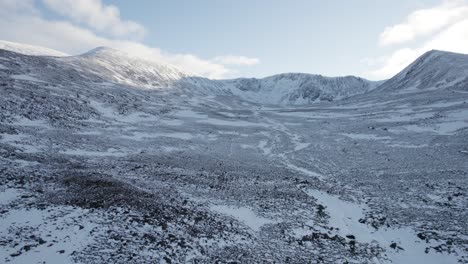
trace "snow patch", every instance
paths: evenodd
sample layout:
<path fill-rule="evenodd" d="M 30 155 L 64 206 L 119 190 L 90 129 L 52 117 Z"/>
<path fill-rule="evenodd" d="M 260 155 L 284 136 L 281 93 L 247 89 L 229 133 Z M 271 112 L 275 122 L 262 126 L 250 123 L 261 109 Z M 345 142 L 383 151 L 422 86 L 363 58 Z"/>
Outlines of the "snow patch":
<path fill-rule="evenodd" d="M 60 151 L 60 153 L 67 155 L 86 156 L 98 156 L 102 157 L 109 156 L 119 157 L 123 157 L 127 155 L 127 153 L 121 152 L 114 149 L 109 149 L 106 151 L 93 151 L 78 149 L 67 149 L 69 150 Z"/>
<path fill-rule="evenodd" d="M 32 76 L 23 74 L 18 74 L 20 75 L 12 75 L 10 76 L 12 79 L 28 81 L 35 82 L 39 82 L 44 83 L 44 81 L 38 79 Z"/>
<path fill-rule="evenodd" d="M 310 143 L 296 143 L 294 150 L 297 151 L 307 148 L 309 145 L 310 147 Z"/>
<path fill-rule="evenodd" d="M 140 140 L 152 138 L 164 137 L 180 139 L 185 140 L 190 140 L 196 137 L 193 134 L 184 132 L 180 132 L 162 133 L 156 133 L 136 132 L 132 132 L 133 135 L 129 136 L 130 135 L 122 135 L 121 137 L 123 138 L 136 140 Z"/>
<path fill-rule="evenodd" d="M 16 122 L 12 123 L 14 125 L 32 127 L 46 128 L 48 129 L 52 127 L 44 120 L 31 120 L 27 118 L 22 117 L 18 119 L 17 118 Z"/>
<path fill-rule="evenodd" d="M 403 122 L 414 121 L 420 119 L 429 118 L 433 116 L 433 113 L 416 113 L 418 114 L 404 115 L 391 115 L 387 117 L 375 120 L 378 122 Z"/>
<path fill-rule="evenodd" d="M 0 192 L 0 206 L 9 204 L 10 202 L 18 198 L 20 195 L 21 194 L 18 189 L 9 188 Z"/>
<path fill-rule="evenodd" d="M 224 120 L 208 118 L 209 119 L 204 119 L 196 121 L 199 123 L 202 123 L 214 125 L 225 126 L 229 126 L 248 127 L 263 126 L 262 124 L 254 123 L 249 122 L 240 120 Z"/>
<path fill-rule="evenodd" d="M 267 147 L 268 141 L 266 140 L 261 140 L 258 145 L 258 147 L 262 150 L 264 154 L 268 155 L 271 154 L 272 149 L 271 147 Z"/>
<path fill-rule="evenodd" d="M 325 210 L 329 216 L 329 225 L 337 229 L 338 234 L 344 237 L 347 235 L 355 235 L 357 242 L 365 243 L 378 242 L 380 246 L 386 249 L 386 259 L 384 263 L 426 263 L 430 264 L 447 263 L 457 263 L 457 256 L 431 251 L 425 253 L 426 247 L 431 245 L 420 240 L 411 228 L 382 228 L 377 230 L 364 224 L 359 223 L 359 219 L 364 217 L 364 211 L 368 210 L 367 206 L 349 202 L 340 199 L 335 196 L 316 190 L 309 190 L 305 192 L 310 196 L 316 198 L 318 202 L 326 207 Z M 388 246 L 395 242 L 404 250 L 394 250 Z"/>
<path fill-rule="evenodd" d="M 92 237 L 88 234 L 97 226 L 91 222 L 81 223 L 83 229 L 81 230 L 76 224 L 78 220 L 81 221 L 86 213 L 86 210 L 69 207 L 61 207 L 57 208 L 50 208 L 47 210 L 29 209 L 21 209 L 11 210 L 0 218 L 0 234 L 5 237 L 9 232 L 8 230 L 22 229 L 27 230 L 32 234 L 36 234 L 46 242 L 42 244 L 34 243 L 34 247 L 27 251 L 21 249 L 25 244 L 21 243 L 13 247 L 0 246 L 0 261 L 4 261 L 10 263 L 45 263 L 58 264 L 75 263 L 71 258 L 72 253 L 81 249 L 92 242 Z M 9 256 L 18 252 L 22 253 L 15 257 Z M 25 235 L 29 237 L 29 233 Z M 51 236 L 45 236 L 47 234 Z"/>
<path fill-rule="evenodd" d="M 371 134 L 367 134 L 351 133 L 343 133 L 342 135 L 353 139 L 364 140 L 386 140 L 391 139 L 391 137 L 385 136 L 379 136 Z"/>
<path fill-rule="evenodd" d="M 182 151 L 183 149 L 175 147 L 169 146 L 164 146 L 160 148 L 165 152 L 171 152 L 178 151 Z"/>
<path fill-rule="evenodd" d="M 198 119 L 207 118 L 207 116 L 191 110 L 186 109 L 184 110 L 180 110 L 175 113 L 174 116 L 179 117 L 192 119 L 193 118 Z"/>
<path fill-rule="evenodd" d="M 306 111 L 298 111 L 278 112 L 274 114 L 276 114 L 284 116 L 289 116 L 306 118 L 317 119 L 341 118 L 351 118 L 356 116 L 357 115 L 345 114 L 347 113 L 327 112 L 319 112 L 313 111 L 313 109 Z"/>
<path fill-rule="evenodd" d="M 303 174 L 307 176 L 313 177 L 322 180 L 325 178 L 324 175 L 321 174 L 310 170 L 303 167 L 298 166 L 292 163 L 284 154 L 281 154 L 277 156 L 279 156 L 284 165 L 291 169 Z"/>
<path fill-rule="evenodd" d="M 224 205 L 212 205 L 210 208 L 215 211 L 219 212 L 219 213 L 231 216 L 237 219 L 242 222 L 253 230 L 255 231 L 259 231 L 263 225 L 274 223 L 276 221 L 258 216 L 250 208 L 246 207 L 239 207 L 237 208 Z"/>
<path fill-rule="evenodd" d="M 34 145 L 30 142 L 30 138 L 28 135 L 22 134 L 0 134 L 0 142 L 7 143 L 18 148 L 23 152 L 28 153 L 34 153 L 39 152 L 38 146 L 32 146 Z"/>
<path fill-rule="evenodd" d="M 105 107 L 104 104 L 101 103 L 96 101 L 90 101 L 90 105 L 94 108 L 103 116 L 111 119 L 115 119 L 117 116 L 115 115 L 115 111 L 110 107 Z"/>

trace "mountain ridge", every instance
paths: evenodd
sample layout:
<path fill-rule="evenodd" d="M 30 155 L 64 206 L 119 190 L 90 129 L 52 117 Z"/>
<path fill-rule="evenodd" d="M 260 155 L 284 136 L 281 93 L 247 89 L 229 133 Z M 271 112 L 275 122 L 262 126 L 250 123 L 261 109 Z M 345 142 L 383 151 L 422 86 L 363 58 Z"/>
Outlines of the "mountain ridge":
<path fill-rule="evenodd" d="M 437 50 L 432 50 L 425 53 L 392 78 L 382 81 L 371 81 L 361 77 L 351 75 L 336 77 L 330 77 L 319 74 L 299 73 L 282 73 L 262 78 L 242 78 L 219 80 L 213 80 L 188 73 L 172 65 L 138 57 L 116 49 L 101 46 L 79 55 L 74 56 L 54 57 L 55 60 L 66 63 L 69 67 L 96 74 L 109 81 L 133 87 L 156 90 L 190 96 L 195 94 L 210 95 L 226 95 L 235 96 L 242 100 L 254 103 L 269 105 L 308 105 L 319 102 L 339 100 L 360 95 L 378 93 L 397 93 L 416 92 L 427 89 L 446 88 L 468 90 L 468 55 Z M 4 49 L 30 56 L 50 56 L 50 51 L 45 48 L 10 42 L 0 41 L 0 49 L 2 43 L 11 43 L 3 46 Z"/>
<path fill-rule="evenodd" d="M 393 80 L 398 85 L 385 90 L 373 90 L 338 101 L 341 90 L 366 89 L 366 81 L 355 77 L 330 78 L 317 75 L 285 74 L 261 80 L 243 80 L 224 83 L 171 70 L 160 64 L 134 59 L 113 51 L 98 49 L 86 55 L 65 57 L 31 56 L 0 49 L 0 165 L 0 260 L 4 263 L 28 263 L 32 260 L 86 263 L 214 263 L 225 260 L 241 263 L 271 262 L 278 263 L 429 263 L 459 263 L 468 259 L 468 228 L 466 224 L 468 131 L 468 93 L 445 89 L 421 89 L 419 93 L 397 93 L 407 88 L 413 78 L 451 75 L 450 69 L 441 71 L 444 65 L 458 69 L 455 74 L 464 74 L 464 56 L 459 62 L 427 57 Z M 295 104 L 291 107 L 261 105 L 249 102 L 245 92 L 264 102 Z M 335 102 L 328 102 L 326 91 L 333 92 Z M 278 97 L 260 98 L 270 94 Z"/>
<path fill-rule="evenodd" d="M 322 101 L 330 101 L 342 99 L 367 92 L 378 86 L 381 82 L 373 82 L 357 76 L 329 77 L 323 76 L 319 74 L 293 73 L 283 73 L 259 79 L 255 78 L 241 78 L 223 81 L 226 85 L 231 86 L 230 89 L 233 93 L 248 101 L 277 105 L 304 105 Z"/>
<path fill-rule="evenodd" d="M 44 47 L 39 46 L 20 43 L 2 40 L 0 40 L 0 49 L 7 50 L 26 55 L 37 56 L 49 56 L 60 57 L 69 56 L 68 54 L 52 49 Z"/>
<path fill-rule="evenodd" d="M 453 89 L 459 89 L 468 90 L 468 55 L 459 53 L 437 50 L 431 50 L 426 52 L 405 68 L 394 76 L 382 84 L 376 91 L 383 92 L 398 92 L 402 93 L 409 92 L 416 92 L 425 90 L 442 89 L 448 88 Z"/>

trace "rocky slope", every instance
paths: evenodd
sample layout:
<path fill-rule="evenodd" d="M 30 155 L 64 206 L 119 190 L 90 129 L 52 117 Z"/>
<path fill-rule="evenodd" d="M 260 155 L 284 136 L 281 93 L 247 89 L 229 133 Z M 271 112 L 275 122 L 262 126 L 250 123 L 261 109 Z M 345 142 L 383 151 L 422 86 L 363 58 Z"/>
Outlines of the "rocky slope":
<path fill-rule="evenodd" d="M 442 51 L 432 50 L 424 54 L 398 74 L 381 85 L 377 91 L 405 93 L 410 92 L 418 92 L 432 90 L 444 89 L 461 90 L 468 91 L 468 55 Z"/>
<path fill-rule="evenodd" d="M 59 57 L 68 56 L 68 55 L 62 52 L 47 48 L 31 45 L 19 43 L 0 40 L 0 49 L 5 50 L 7 50 L 27 55 L 44 56 L 52 56 Z"/>
<path fill-rule="evenodd" d="M 249 79 L 245 78 L 217 81 L 195 76 L 170 65 L 163 63 L 141 59 L 110 48 L 100 47 L 81 55 L 50 59 L 42 59 L 51 62 L 59 63 L 64 70 L 79 71 L 90 76 L 96 76 L 107 81 L 135 87 L 150 89 L 157 89 L 172 93 L 177 92 L 183 95 L 203 94 L 236 96 L 240 99 L 255 103 L 274 105 L 308 105 L 316 102 L 337 100 L 365 93 L 377 87 L 382 82 L 372 82 L 355 76 L 337 77 L 326 77 L 318 75 L 295 73 L 282 74 L 260 79 Z M 0 42 L 0 46 L 7 50 L 27 55 L 40 55 L 61 56 L 65 54 L 44 48 L 8 42 Z"/>
<path fill-rule="evenodd" d="M 307 105 L 322 101 L 330 101 L 337 100 L 365 93 L 372 90 L 378 86 L 381 82 L 373 82 L 355 76 L 337 77 L 326 77 L 318 75 L 295 73 L 289 73 L 287 74 L 281 74 L 261 79 L 251 78 L 245 78 L 223 81 L 230 89 L 232 93 L 245 100 L 262 104 L 281 105 Z"/>
<path fill-rule="evenodd" d="M 265 107 L 232 95 L 237 87 L 228 87 L 222 82 L 188 76 L 172 67 L 132 58 L 109 49 L 98 49 L 84 55 L 68 57 L 30 56 L 0 49 L 0 262 L 9 263 L 362 263 L 468 263 L 468 229 L 466 225 L 468 201 L 468 92 L 442 80 L 449 76 L 465 79 L 463 54 L 438 69 L 431 59 L 413 75 L 406 70 L 381 89 L 334 101 L 315 101 L 309 105 Z M 432 77 L 424 71 L 435 67 L 441 79 L 430 79 L 435 83 L 447 83 L 437 89 L 420 87 L 416 92 L 398 92 L 413 86 L 409 78 Z M 305 79 L 321 80 L 315 76 L 286 76 L 273 81 L 298 84 Z M 325 79 L 326 85 L 346 87 L 352 78 L 342 82 Z M 255 89 L 249 84 L 241 89 Z"/>

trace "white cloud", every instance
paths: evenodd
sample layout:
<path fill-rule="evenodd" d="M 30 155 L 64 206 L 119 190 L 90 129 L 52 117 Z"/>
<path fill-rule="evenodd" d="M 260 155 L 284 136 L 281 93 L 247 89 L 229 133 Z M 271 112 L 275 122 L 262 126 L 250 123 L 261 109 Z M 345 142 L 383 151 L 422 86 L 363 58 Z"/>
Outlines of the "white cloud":
<path fill-rule="evenodd" d="M 424 50 L 435 49 L 457 52 L 462 53 L 468 53 L 468 16 L 463 20 L 455 23 L 439 34 L 435 36 L 425 44 L 423 48 Z"/>
<path fill-rule="evenodd" d="M 378 57 L 379 58 L 368 58 L 364 60 L 367 62 L 372 62 L 375 69 L 365 74 L 368 78 L 375 79 L 383 79 L 390 78 L 427 51 L 435 49 L 460 53 L 468 53 L 468 14 L 461 19 L 453 20 L 438 31 L 433 31 L 432 34 L 426 33 L 425 39 L 420 44 L 413 48 L 407 47 L 396 49 L 391 54 Z M 459 6 L 461 11 L 468 8 L 468 4 L 464 6 Z M 422 34 L 412 36 L 415 38 L 419 39 L 424 35 Z M 443 5 L 454 4 L 455 2 L 446 3 Z M 419 11 L 416 11 L 411 14 L 417 13 Z M 462 2 L 457 2 L 455 3 L 459 4 Z M 431 9 L 423 9 L 426 10 L 433 10 Z"/>
<path fill-rule="evenodd" d="M 105 5 L 99 0 L 43 0 L 45 5 L 52 10 L 62 15 L 70 18 L 76 22 L 85 24 L 93 29 L 103 32 L 109 33 L 113 36 L 120 37 L 129 37 L 142 38 L 145 33 L 145 28 L 141 25 L 133 21 L 122 20 L 120 16 L 120 12 L 118 8 L 112 5 Z"/>
<path fill-rule="evenodd" d="M 110 47 L 124 51 L 132 55 L 139 56 L 143 58 L 174 65 L 184 70 L 200 76 L 216 79 L 231 77 L 237 72 L 214 60 L 203 59 L 191 54 L 175 54 L 167 52 L 155 47 L 151 47 L 135 41 L 124 39 L 113 39 L 100 36 L 91 30 L 75 25 L 68 21 L 58 20 L 48 20 L 43 18 L 38 10 L 35 8 L 33 0 L 18 1 L 12 0 L 0 0 L 0 36 L 2 39 L 46 47 L 70 54 L 78 54 L 83 53 L 98 46 L 105 46 Z"/>
<path fill-rule="evenodd" d="M 422 54 L 415 50 L 408 48 L 404 48 L 398 50 L 394 52 L 389 56 L 387 58 L 379 68 L 368 73 L 369 77 L 373 79 L 386 79 L 391 77 L 400 71 L 409 64 Z"/>
<path fill-rule="evenodd" d="M 33 4 L 34 0 L 25 0 L 21 1 L 15 0 L 0 0 L 0 7 L 2 7 L 0 10 L 0 14 L 5 14 L 13 12 L 13 13 L 18 12 L 33 14 L 37 14 L 37 10 L 34 8 Z"/>
<path fill-rule="evenodd" d="M 255 65 L 260 63 L 260 60 L 257 58 L 251 58 L 243 56 L 239 56 L 228 55 L 224 56 L 218 56 L 213 59 L 213 61 L 224 65 Z"/>
<path fill-rule="evenodd" d="M 388 58 L 388 56 L 382 56 L 378 57 L 367 57 L 360 60 L 361 63 L 365 64 L 370 67 L 375 67 L 384 63 Z"/>
<path fill-rule="evenodd" d="M 468 6 L 465 0 L 450 0 L 449 1 L 445 1 L 440 5 L 432 8 L 417 10 L 408 15 L 405 21 L 399 24 L 387 27 L 380 35 L 379 42 L 382 46 L 402 43 L 413 40 L 418 37 L 428 35 L 444 28 L 445 27 L 464 19 L 468 17 Z"/>

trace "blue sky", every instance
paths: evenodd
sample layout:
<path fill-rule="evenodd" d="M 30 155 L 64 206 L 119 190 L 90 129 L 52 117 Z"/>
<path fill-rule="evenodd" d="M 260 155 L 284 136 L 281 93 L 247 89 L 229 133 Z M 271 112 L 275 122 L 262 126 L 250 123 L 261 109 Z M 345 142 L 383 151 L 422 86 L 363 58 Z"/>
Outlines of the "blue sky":
<path fill-rule="evenodd" d="M 438 1 L 380 1 L 370 0 L 352 1 L 332 0 L 322 1 L 300 0 L 264 0 L 256 1 L 248 0 L 226 1 L 205 0 L 199 1 L 146 1 L 146 5 L 135 5 L 127 1 L 108 1 L 121 7 L 123 16 L 147 25 L 149 33 L 146 41 L 151 45 L 158 46 L 173 52 L 193 53 L 206 58 L 228 54 L 239 54 L 249 57 L 258 57 L 261 63 L 253 66 L 240 68 L 244 76 L 264 76 L 284 72 L 296 72 L 319 73 L 326 75 L 360 74 L 368 68 L 367 64 L 361 59 L 371 56 L 379 56 L 378 35 L 388 25 L 397 23 L 413 10 L 433 5 Z"/>
<path fill-rule="evenodd" d="M 0 32 L 4 39 L 52 48 L 74 55 L 97 46 L 110 46 L 143 57 L 173 64 L 188 71 L 211 78 L 262 77 L 284 72 L 297 72 L 316 73 L 329 76 L 356 75 L 372 79 L 382 79 L 390 77 L 424 52 L 433 48 L 468 53 L 468 3 L 463 0 L 418 0 L 410 1 L 394 0 L 390 1 L 360 0 L 341 1 L 335 0 L 322 1 L 302 0 L 246 0 L 228 1 L 202 0 L 198 1 L 166 0 L 139 1 L 117 0 L 0 0 Z"/>

